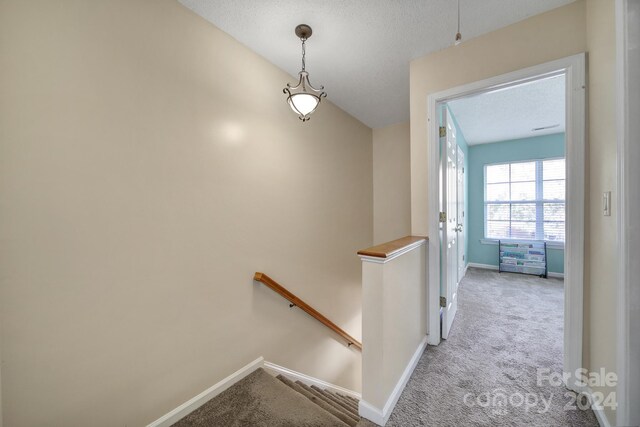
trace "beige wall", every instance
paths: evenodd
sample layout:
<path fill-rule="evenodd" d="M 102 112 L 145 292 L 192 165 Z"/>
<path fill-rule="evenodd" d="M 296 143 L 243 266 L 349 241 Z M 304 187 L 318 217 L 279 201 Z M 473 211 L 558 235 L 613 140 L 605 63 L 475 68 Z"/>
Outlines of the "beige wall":
<path fill-rule="evenodd" d="M 612 206 L 617 206 L 616 176 L 617 164 L 615 88 L 616 70 L 615 13 L 613 0 L 587 0 L 587 43 L 589 55 L 588 75 L 589 83 L 589 106 L 588 205 L 586 211 L 588 231 L 585 235 L 586 239 L 587 255 L 585 274 L 587 291 L 585 296 L 588 340 L 585 344 L 586 366 L 597 373 L 602 367 L 611 372 L 616 372 L 616 327 L 617 223 L 616 211 L 609 217 L 602 216 L 602 192 L 612 191 Z M 606 407 L 606 412 L 611 425 L 615 425 L 615 412 Z M 599 389 L 607 395 L 615 389 Z"/>
<path fill-rule="evenodd" d="M 616 206 L 615 181 L 616 168 L 614 84 L 615 53 L 614 32 L 614 2 L 610 0 L 582 0 L 537 16 L 411 62 L 411 180 L 412 234 L 425 234 L 428 229 L 427 192 L 427 96 L 432 93 L 579 53 L 588 51 L 589 141 L 588 145 L 586 231 L 584 365 L 595 371 L 602 367 L 615 372 L 615 281 L 616 225 L 615 214 L 610 217 L 603 217 L 601 211 L 601 196 L 603 191 L 612 191 L 612 206 Z M 615 421 L 615 414 L 607 410 L 609 421 Z"/>
<path fill-rule="evenodd" d="M 173 0 L 70 1 L 1 1 L 0 5 L 0 242 L 0 309 L 2 326 L 2 392 L 5 426 L 141 426 L 155 419 L 261 355 L 268 360 L 351 389 L 360 390 L 360 354 L 299 310 L 290 310 L 286 301 L 251 280 L 255 271 L 265 271 L 356 337 L 360 337 L 361 270 L 356 250 L 372 245 L 372 130 L 326 101 L 308 124 L 301 123 L 286 105 L 281 88 L 293 79 Z"/>
<path fill-rule="evenodd" d="M 374 244 L 380 244 L 406 236 L 411 233 L 410 153 L 410 126 L 409 121 L 373 130 L 373 183 L 374 193 L 373 197 L 374 215 Z"/>
<path fill-rule="evenodd" d="M 586 51 L 585 7 L 584 1 L 578 1 L 571 4 L 528 19 L 507 27 L 467 41 L 458 46 L 452 47 L 412 61 L 410 70 L 411 112 L 411 205 L 412 235 L 427 235 L 428 230 L 427 173 L 427 96 L 432 93 L 473 82 Z"/>

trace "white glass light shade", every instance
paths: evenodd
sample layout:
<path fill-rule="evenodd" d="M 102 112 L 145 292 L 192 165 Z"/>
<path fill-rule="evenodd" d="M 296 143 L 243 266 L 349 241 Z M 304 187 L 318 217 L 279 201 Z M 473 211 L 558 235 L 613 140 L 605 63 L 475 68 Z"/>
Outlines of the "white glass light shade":
<path fill-rule="evenodd" d="M 322 97 L 326 97 L 326 93 L 324 92 L 322 85 L 319 89 L 315 89 L 310 83 L 308 77 L 308 72 L 303 70 L 299 72 L 299 80 L 297 85 L 293 86 L 289 84 L 282 90 L 287 96 L 287 101 L 292 110 L 298 114 L 300 120 L 304 122 L 308 121 L 310 119 L 310 115 L 315 111 L 321 101 Z"/>
<path fill-rule="evenodd" d="M 293 111 L 302 116 L 306 116 L 310 114 L 315 110 L 321 100 L 316 96 L 306 93 L 296 93 L 298 94 L 293 94 L 288 98 L 288 102 Z"/>

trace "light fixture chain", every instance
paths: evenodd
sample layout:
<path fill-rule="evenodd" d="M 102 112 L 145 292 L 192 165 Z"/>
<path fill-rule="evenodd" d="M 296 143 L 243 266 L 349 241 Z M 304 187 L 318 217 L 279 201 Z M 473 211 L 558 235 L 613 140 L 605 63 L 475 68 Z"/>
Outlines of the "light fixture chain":
<path fill-rule="evenodd" d="M 305 71 L 306 63 L 305 57 L 306 55 L 306 40 L 305 38 L 301 38 L 302 44 L 302 71 Z"/>

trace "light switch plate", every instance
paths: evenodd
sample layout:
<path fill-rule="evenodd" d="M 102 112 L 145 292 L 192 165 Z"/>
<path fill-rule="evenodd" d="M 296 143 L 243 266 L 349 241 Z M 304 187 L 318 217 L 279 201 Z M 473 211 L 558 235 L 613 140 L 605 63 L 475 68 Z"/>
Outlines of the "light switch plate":
<path fill-rule="evenodd" d="M 611 216 L 611 193 L 612 192 L 608 191 L 603 193 L 603 215 L 606 216 Z"/>

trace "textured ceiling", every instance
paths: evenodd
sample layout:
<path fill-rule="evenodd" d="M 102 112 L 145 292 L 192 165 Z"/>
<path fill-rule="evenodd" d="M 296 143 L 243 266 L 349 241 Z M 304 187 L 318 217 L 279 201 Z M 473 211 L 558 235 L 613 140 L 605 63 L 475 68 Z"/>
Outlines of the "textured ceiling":
<path fill-rule="evenodd" d="M 178 0 L 182 3 L 272 63 L 294 76 L 300 70 L 300 42 L 294 34 L 295 26 L 302 23 L 310 25 L 314 32 L 307 44 L 307 66 L 312 84 L 325 86 L 328 99 L 370 127 L 377 128 L 409 119 L 409 64 L 411 60 L 452 45 L 456 31 L 456 0 Z M 461 16 L 461 32 L 465 40 L 494 30 L 543 12 L 570 3 L 574 0 L 460 0 Z M 282 87 L 274 87 L 277 92 Z"/>
<path fill-rule="evenodd" d="M 457 122 L 467 143 L 471 145 L 559 133 L 565 131 L 565 75 L 530 82 L 509 88 L 467 97 L 447 102 Z M 532 130 L 549 127 L 548 129 Z"/>

